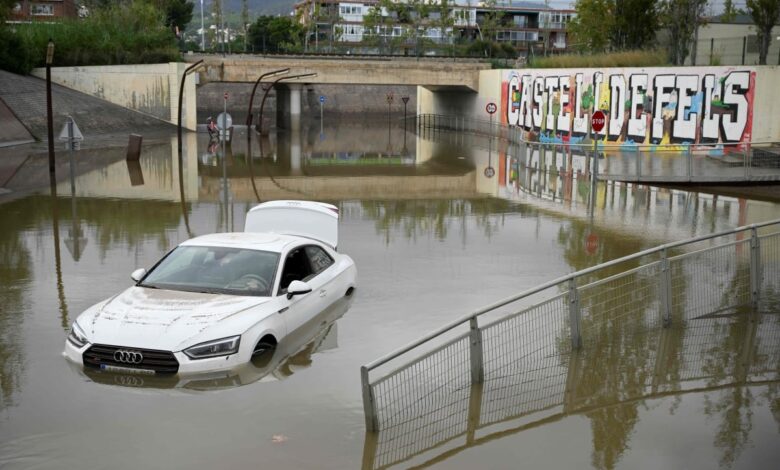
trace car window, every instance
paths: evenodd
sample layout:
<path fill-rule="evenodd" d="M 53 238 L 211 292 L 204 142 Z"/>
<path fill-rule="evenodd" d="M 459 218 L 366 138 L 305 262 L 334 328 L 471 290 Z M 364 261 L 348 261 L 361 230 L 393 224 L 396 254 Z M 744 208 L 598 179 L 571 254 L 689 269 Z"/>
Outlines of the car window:
<path fill-rule="evenodd" d="M 180 246 L 173 251 L 148 273 L 139 286 L 177 290 L 238 295 L 270 296 L 280 254 L 265 251 L 227 247 L 201 246 Z"/>
<path fill-rule="evenodd" d="M 305 281 L 311 278 L 315 274 L 305 250 L 304 247 L 299 247 L 292 250 L 286 257 L 281 277 L 279 289 L 279 294 L 285 293 L 287 288 L 292 281 L 296 280 Z"/>
<path fill-rule="evenodd" d="M 325 250 L 317 246 L 307 246 L 305 249 L 315 274 L 318 274 L 326 269 L 334 263 L 334 260 L 329 256 Z"/>

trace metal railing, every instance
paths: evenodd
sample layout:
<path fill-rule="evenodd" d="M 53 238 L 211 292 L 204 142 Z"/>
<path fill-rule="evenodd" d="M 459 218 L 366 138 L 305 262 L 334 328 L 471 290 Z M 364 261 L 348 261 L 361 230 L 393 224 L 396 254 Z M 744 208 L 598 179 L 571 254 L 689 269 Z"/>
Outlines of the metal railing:
<path fill-rule="evenodd" d="M 373 432 L 419 418 L 427 402 L 442 406 L 459 401 L 472 385 L 499 378 L 512 369 L 543 378 L 550 371 L 556 371 L 564 358 L 610 336 L 615 330 L 640 332 L 656 330 L 711 314 L 741 307 L 757 308 L 762 290 L 776 291 L 780 285 L 780 219 L 663 245 L 617 259 L 558 278 L 521 293 L 496 302 L 448 324 L 397 350 L 361 367 L 361 380 L 366 429 Z M 445 420 L 435 423 L 444 430 L 451 426 Z M 545 390 L 539 389 L 538 400 L 544 400 Z"/>
<path fill-rule="evenodd" d="M 363 470 L 397 467 L 421 468 L 443 460 L 470 447 L 560 420 L 573 414 L 586 414 L 596 427 L 612 424 L 600 410 L 646 406 L 640 400 L 722 391 L 730 387 L 776 383 L 780 368 L 780 318 L 776 315 L 766 315 L 760 318 L 748 314 L 740 316 L 709 316 L 690 323 L 684 328 L 667 328 L 644 332 L 635 336 L 619 334 L 604 339 L 581 353 L 561 357 L 539 354 L 529 357 L 521 351 L 527 347 L 520 341 L 504 342 L 500 352 L 510 357 L 505 362 L 512 365 L 495 372 L 484 383 L 458 389 L 445 401 L 426 400 L 419 403 L 408 413 L 408 419 L 384 428 L 378 433 L 367 433 L 364 447 Z M 708 422 L 726 418 L 732 413 L 708 415 Z M 738 402 L 728 401 L 727 406 L 745 406 Z M 631 432 L 630 427 L 621 432 Z"/>
<path fill-rule="evenodd" d="M 645 144 L 605 142 L 602 135 L 595 144 L 587 136 L 575 143 L 564 142 L 557 138 L 542 137 L 540 142 L 525 141 L 523 128 L 503 124 L 496 120 L 475 119 L 452 115 L 423 114 L 409 117 L 410 122 L 409 129 L 415 129 L 423 137 L 436 137 L 450 131 L 460 135 L 467 134 L 498 140 L 506 145 L 505 151 L 530 166 L 535 162 L 546 162 L 559 168 L 566 168 L 567 164 L 585 168 L 599 179 L 632 182 L 704 183 L 709 182 L 750 182 L 780 181 L 780 143 L 764 141 L 730 143 L 670 144 Z"/>

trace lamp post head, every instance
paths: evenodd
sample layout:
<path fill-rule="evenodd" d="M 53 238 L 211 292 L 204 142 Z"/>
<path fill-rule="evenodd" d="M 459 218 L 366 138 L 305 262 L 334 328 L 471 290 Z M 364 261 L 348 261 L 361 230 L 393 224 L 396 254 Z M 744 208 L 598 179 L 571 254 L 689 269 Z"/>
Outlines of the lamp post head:
<path fill-rule="evenodd" d="M 52 39 L 49 39 L 46 56 L 46 65 L 51 65 L 53 61 L 54 49 L 55 45 Z"/>

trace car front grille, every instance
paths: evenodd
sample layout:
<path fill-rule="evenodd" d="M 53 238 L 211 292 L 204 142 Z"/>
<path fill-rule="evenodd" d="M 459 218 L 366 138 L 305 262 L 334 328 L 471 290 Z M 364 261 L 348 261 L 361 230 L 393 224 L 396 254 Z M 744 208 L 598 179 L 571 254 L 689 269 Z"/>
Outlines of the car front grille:
<path fill-rule="evenodd" d="M 117 346 L 95 344 L 86 350 L 83 354 L 83 359 L 84 365 L 88 367 L 99 368 L 104 365 L 136 369 L 152 370 L 157 373 L 166 374 L 174 374 L 178 372 L 179 363 L 172 352 L 167 351 L 132 348 Z M 120 350 L 135 353 L 140 353 L 143 357 L 140 363 L 125 362 L 116 360 L 115 353 Z"/>

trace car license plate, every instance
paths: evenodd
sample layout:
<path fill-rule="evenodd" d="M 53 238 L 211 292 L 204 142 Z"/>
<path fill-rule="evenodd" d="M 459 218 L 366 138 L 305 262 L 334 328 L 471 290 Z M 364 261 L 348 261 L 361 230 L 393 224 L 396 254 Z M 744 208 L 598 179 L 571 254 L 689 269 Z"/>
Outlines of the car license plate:
<path fill-rule="evenodd" d="M 112 372 L 117 372 L 134 374 L 149 375 L 155 375 L 155 370 L 130 368 L 124 367 L 101 364 L 101 370 Z"/>

